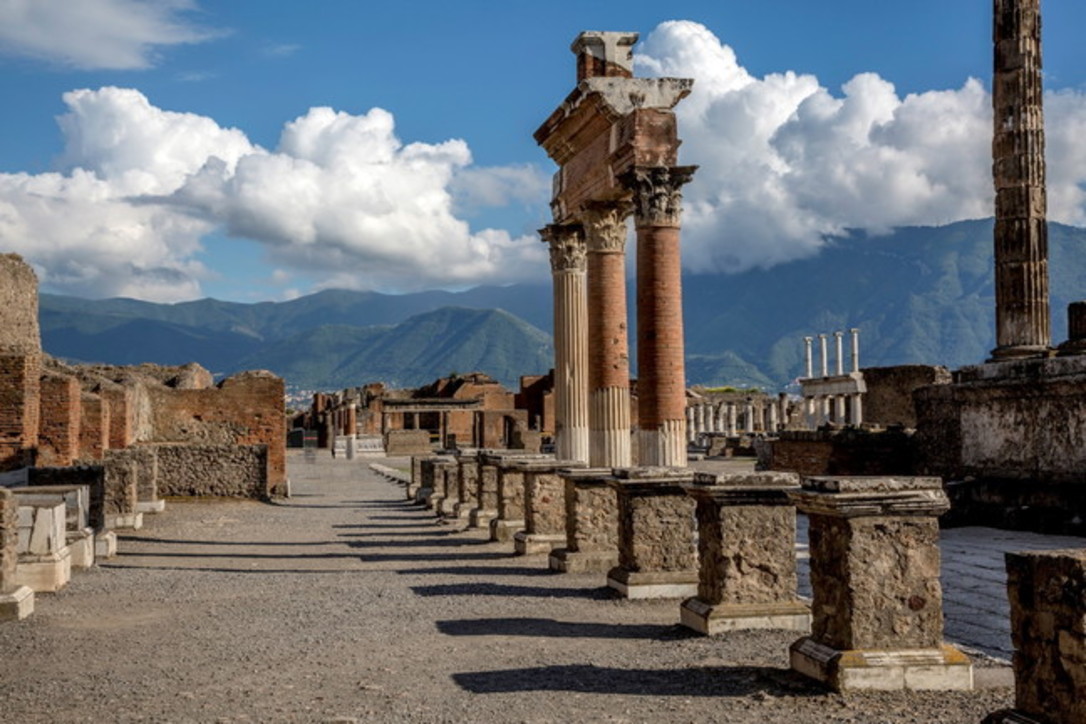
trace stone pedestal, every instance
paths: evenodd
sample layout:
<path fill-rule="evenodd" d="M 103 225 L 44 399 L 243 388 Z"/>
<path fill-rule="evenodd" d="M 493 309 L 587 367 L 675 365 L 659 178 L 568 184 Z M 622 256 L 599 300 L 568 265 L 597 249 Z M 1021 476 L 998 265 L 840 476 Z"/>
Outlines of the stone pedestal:
<path fill-rule="evenodd" d="M 94 542 L 96 559 L 103 560 L 114 557 L 117 553 L 117 540 L 116 533 L 111 530 L 97 532 Z"/>
<path fill-rule="evenodd" d="M 129 513 L 106 514 L 105 519 L 105 524 L 107 529 L 112 530 L 126 530 L 124 529 L 138 530 L 142 528 L 143 524 L 143 512 L 133 512 Z"/>
<path fill-rule="evenodd" d="M 809 516 L 810 562 L 812 592 L 812 634 L 791 646 L 791 667 L 839 691 L 864 689 L 969 690 L 973 686 L 972 665 L 966 656 L 942 642 L 943 621 L 941 598 L 937 516 L 950 508 L 939 478 L 891 477 L 815 477 L 804 479 L 802 490 L 790 495 L 798 508 Z"/>
<path fill-rule="evenodd" d="M 611 468 L 578 468 L 558 470 L 563 482 L 565 514 L 565 547 L 553 549 L 549 557 L 549 568 L 555 571 L 576 573 L 609 571 L 618 564 L 618 510 L 616 493 L 607 483 L 607 478 L 613 473 Z"/>
<path fill-rule="evenodd" d="M 166 501 L 162 499 L 157 499 L 150 501 L 138 501 L 136 507 L 137 512 L 148 514 L 158 514 L 165 511 Z"/>
<path fill-rule="evenodd" d="M 479 465 L 477 452 L 462 450 L 457 461 L 458 467 L 457 490 L 458 488 L 457 501 L 453 507 L 453 516 L 460 519 L 467 519 L 472 509 L 478 506 L 478 475 Z"/>
<path fill-rule="evenodd" d="M 619 563 L 607 575 L 607 585 L 629 599 L 664 598 L 683 598 L 696 595 L 698 588 L 698 565 L 694 500 L 685 493 L 684 485 L 693 482 L 692 470 L 657 467 L 616 469 L 606 483 L 616 491 L 618 507 L 618 535 Z"/>
<path fill-rule="evenodd" d="M 457 467 L 456 459 L 442 459 L 434 465 L 432 481 L 432 491 L 425 501 L 426 507 L 434 510 L 437 515 L 442 516 L 456 503 L 456 482 L 455 478 Z"/>
<path fill-rule="evenodd" d="M 412 480 L 418 482 L 414 495 L 414 500 L 430 507 L 430 498 L 435 492 L 437 479 L 442 465 L 453 461 L 449 456 L 434 456 L 424 457 L 419 463 L 419 477 Z"/>
<path fill-rule="evenodd" d="M 496 516 L 490 522 L 490 540 L 501 542 L 512 542 L 515 535 L 525 527 L 525 472 L 519 463 L 528 461 L 553 463 L 553 459 L 550 455 L 528 454 L 521 453 L 495 456 L 497 471 L 497 507 Z"/>
<path fill-rule="evenodd" d="M 0 621 L 24 619 L 34 611 L 34 592 L 28 587 L 17 582 L 16 578 L 19 535 L 17 509 L 17 502 L 12 492 L 4 488 L 0 488 Z"/>
<path fill-rule="evenodd" d="M 1014 645 L 1015 709 L 996 713 L 986 718 L 984 724 L 1079 724 L 1086 721 L 1086 549 L 1007 553 L 1008 593 L 1011 610 L 1012 641 Z"/>
<path fill-rule="evenodd" d="M 50 502 L 31 501 L 17 495 L 18 506 L 17 515 L 18 541 L 16 548 L 18 562 L 15 572 L 15 584 L 27 586 L 36 592 L 55 592 L 67 584 L 71 576 L 71 557 L 66 538 L 66 526 L 67 508 L 64 502 L 52 502 L 53 496 L 49 496 Z"/>
<path fill-rule="evenodd" d="M 795 557 L 796 510 L 787 493 L 800 488 L 799 476 L 793 473 L 713 474 L 698 472 L 686 491 L 695 500 L 698 529 L 699 581 L 697 596 L 684 601 L 679 610 L 683 626 L 708 635 L 739 629 L 786 629 L 809 632 L 811 619 L 809 606 L 797 598 L 797 581 Z"/>
<path fill-rule="evenodd" d="M 95 562 L 95 536 L 93 530 L 88 527 L 77 531 L 67 531 L 66 538 L 71 557 L 71 568 L 76 569 L 86 569 L 92 567 Z"/>
<path fill-rule="evenodd" d="M 407 500 L 415 502 L 417 490 L 421 487 L 422 475 L 422 465 L 423 461 L 435 457 L 431 455 L 419 456 L 421 455 L 411 456 L 411 475 L 405 490 Z"/>
<path fill-rule="evenodd" d="M 485 453 L 479 453 L 476 476 L 476 493 L 475 498 L 476 506 L 469 511 L 469 526 L 473 528 L 489 528 L 490 521 L 497 515 L 498 485 L 498 472 L 493 455 Z"/>
<path fill-rule="evenodd" d="M 524 475 L 525 504 L 524 509 L 524 529 L 514 535 L 515 554 L 528 555 L 547 553 L 566 545 L 565 481 L 559 471 L 581 468 L 584 464 L 573 461 L 536 460 L 517 462 Z"/>

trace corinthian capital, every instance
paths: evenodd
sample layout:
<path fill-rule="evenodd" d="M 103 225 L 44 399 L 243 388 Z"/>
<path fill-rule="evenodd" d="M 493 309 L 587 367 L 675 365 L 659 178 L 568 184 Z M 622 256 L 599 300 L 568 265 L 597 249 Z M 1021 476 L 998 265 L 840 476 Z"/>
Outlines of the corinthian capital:
<path fill-rule="evenodd" d="M 685 166 L 681 167 L 636 167 L 622 175 L 620 181 L 633 195 L 636 224 L 640 226 L 679 226 L 682 206 L 681 187 L 692 179 L 696 166 Z"/>
<path fill-rule="evenodd" d="M 580 218 L 584 224 L 588 253 L 622 253 L 625 249 L 627 230 L 625 221 L 632 211 L 632 204 L 627 200 L 607 202 L 591 202 L 585 205 Z"/>
<path fill-rule="evenodd" d="M 549 245 L 552 272 L 567 271 L 586 271 L 586 246 L 583 227 L 579 224 L 550 224 L 539 231 L 542 240 Z"/>

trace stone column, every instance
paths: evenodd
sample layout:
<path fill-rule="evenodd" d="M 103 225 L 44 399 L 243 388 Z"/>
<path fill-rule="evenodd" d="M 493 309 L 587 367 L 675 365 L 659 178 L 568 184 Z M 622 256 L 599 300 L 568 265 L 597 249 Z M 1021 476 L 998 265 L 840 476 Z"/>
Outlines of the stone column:
<path fill-rule="evenodd" d="M 1086 721 L 1086 565 L 1086 549 L 1006 553 L 1008 594 L 1011 610 L 1012 639 L 1014 646 L 1015 709 L 998 712 L 986 718 L 983 724 L 1076 724 Z"/>
<path fill-rule="evenodd" d="M 836 375 L 841 377 L 844 373 L 843 342 L 843 332 L 839 331 L 834 332 L 836 357 Z"/>
<path fill-rule="evenodd" d="M 637 167 L 623 177 L 623 182 L 633 193 L 637 234 L 637 292 L 639 456 L 641 465 L 682 467 L 687 461 L 683 411 L 686 405 L 680 248 L 681 187 L 692 178 L 695 167 Z"/>
<path fill-rule="evenodd" d="M 746 433 L 755 433 L 754 405 L 749 399 L 745 404 L 744 409 L 744 428 Z"/>
<path fill-rule="evenodd" d="M 727 405 L 727 428 L 726 432 L 729 437 L 733 437 L 737 435 L 737 411 L 735 403 L 729 402 Z"/>
<path fill-rule="evenodd" d="M 851 372 L 856 373 L 860 372 L 859 355 L 859 329 L 857 328 L 850 329 L 851 343 Z"/>
<path fill-rule="evenodd" d="M 11 620 L 20 620 L 29 616 L 34 611 L 34 593 L 29 587 L 16 583 L 16 572 L 18 557 L 17 549 L 19 538 L 17 523 L 17 502 L 12 492 L 5 488 L 0 488 L 0 621 Z"/>
<path fill-rule="evenodd" d="M 695 407 L 689 406 L 686 408 L 687 430 L 687 437 L 688 443 L 693 443 L 696 437 L 695 418 Z"/>
<path fill-rule="evenodd" d="M 624 467 L 631 465 L 631 434 L 625 250 L 627 231 L 626 218 L 631 210 L 629 202 L 588 204 L 582 215 L 587 249 L 589 436 L 589 462 L 592 466 L 609 467 Z"/>
<path fill-rule="evenodd" d="M 565 521 L 565 547 L 553 550 L 549 558 L 549 568 L 554 571 L 575 573 L 588 572 L 608 572 L 618 563 L 618 526 L 617 497 L 614 490 L 606 482 L 613 470 L 608 468 L 586 468 L 582 469 L 565 469 L 558 471 L 564 483 Z"/>
<path fill-rule="evenodd" d="M 850 396 L 850 414 L 851 424 L 858 427 L 863 423 L 862 393 L 855 393 Z"/>
<path fill-rule="evenodd" d="M 842 394 L 833 395 L 834 413 L 834 421 L 839 424 L 844 425 L 846 422 L 846 396 Z"/>
<path fill-rule="evenodd" d="M 608 571 L 607 585 L 629 599 L 664 598 L 684 598 L 697 594 L 698 570 L 694 500 L 686 495 L 683 485 L 693 482 L 693 470 L 655 467 L 617 469 L 607 482 L 616 492 L 618 503 L 618 566 Z"/>
<path fill-rule="evenodd" d="M 960 690 L 972 689 L 972 667 L 967 657 L 944 643 L 937 517 L 950 508 L 939 478 L 891 477 L 814 477 L 803 479 L 802 490 L 791 495 L 799 510 L 809 516 L 810 564 L 812 592 L 812 635 L 798 640 L 791 648 L 791 667 L 840 691 L 863 689 Z"/>
<path fill-rule="evenodd" d="M 680 608 L 681 624 L 708 636 L 729 630 L 769 628 L 810 632 L 811 615 L 808 606 L 797 598 L 796 549 L 796 510 L 787 492 L 800 489 L 799 477 L 795 473 L 769 472 L 746 474 L 697 472 L 693 484 L 685 486 L 687 494 L 695 499 L 698 528 L 699 580 L 697 596 L 684 601 Z"/>
<path fill-rule="evenodd" d="M 470 516 L 470 511 L 478 505 L 478 463 L 477 452 L 473 449 L 460 448 L 457 460 L 458 468 L 458 482 L 457 501 L 453 508 L 453 515 L 457 518 L 466 519 Z"/>
<path fill-rule="evenodd" d="M 805 355 L 805 376 L 808 380 L 813 377 L 813 358 L 812 349 L 813 337 L 808 336 L 804 337 Z"/>
<path fill-rule="evenodd" d="M 779 426 L 783 429 L 788 425 L 789 421 L 788 399 L 787 394 L 782 392 L 778 396 L 779 418 Z"/>
<path fill-rule="evenodd" d="M 828 368 L 828 349 L 827 345 L 828 339 L 826 334 L 819 334 L 820 350 L 820 365 L 821 377 L 825 378 L 829 375 Z"/>
<path fill-rule="evenodd" d="M 589 456 L 588 413 L 588 361 L 586 275 L 586 249 L 582 228 L 578 225 L 552 225 L 541 230 L 541 236 L 549 244 L 554 290 L 554 335 L 555 357 L 554 385 L 556 456 L 563 459 L 587 461 Z"/>
<path fill-rule="evenodd" d="M 766 430 L 769 435 L 777 432 L 779 427 L 778 418 L 778 409 L 775 401 L 771 399 L 766 407 Z"/>
<path fill-rule="evenodd" d="M 993 150 L 993 175 L 996 197 L 994 242 L 996 309 L 996 347 L 991 353 L 994 360 L 1048 355 L 1050 345 L 1050 322 L 1048 289 L 1044 119 L 1043 107 L 1040 0 L 994 0 L 994 61 L 993 94 L 994 125 Z"/>

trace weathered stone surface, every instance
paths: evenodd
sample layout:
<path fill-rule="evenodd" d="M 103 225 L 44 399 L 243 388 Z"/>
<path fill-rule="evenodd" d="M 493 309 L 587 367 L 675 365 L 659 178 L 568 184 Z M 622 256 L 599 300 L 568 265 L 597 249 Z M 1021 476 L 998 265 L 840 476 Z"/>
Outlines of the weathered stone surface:
<path fill-rule="evenodd" d="M 205 496 L 242 497 L 262 499 L 270 495 L 274 487 L 268 478 L 267 445 L 181 445 L 161 444 L 145 447 L 153 448 L 156 455 L 158 476 L 157 491 L 160 496 Z"/>
<path fill-rule="evenodd" d="M 97 533 L 105 529 L 105 493 L 106 487 L 104 466 L 73 466 L 71 467 L 61 467 L 31 468 L 28 472 L 28 485 L 33 487 L 42 486 L 47 488 L 77 486 L 86 488 L 88 492 L 86 525 Z"/>
<path fill-rule="evenodd" d="M 618 529 L 619 567 L 630 572 L 698 571 L 694 500 L 685 494 L 682 484 L 692 482 L 693 472 L 649 468 L 620 470 L 606 482 L 616 491 L 618 499 Z"/>
<path fill-rule="evenodd" d="M 561 473 L 565 488 L 564 492 L 566 513 L 565 520 L 568 549 L 574 552 L 613 552 L 617 557 L 618 541 L 618 500 L 616 491 L 605 482 L 610 470 L 594 469 L 565 471 Z"/>
<path fill-rule="evenodd" d="M 1016 688 L 1016 708 L 1019 712 L 1050 724 L 1077 724 L 1086 720 L 1086 549 L 1007 553 L 1008 595 L 1010 600 Z"/>
<path fill-rule="evenodd" d="M 124 450 L 106 450 L 103 459 L 105 486 L 104 506 L 106 517 L 135 514 L 138 498 L 138 470 L 135 460 Z"/>
<path fill-rule="evenodd" d="M 15 586 L 15 573 L 18 557 L 17 502 L 12 491 L 5 488 L 0 488 L 0 594 L 10 593 Z"/>

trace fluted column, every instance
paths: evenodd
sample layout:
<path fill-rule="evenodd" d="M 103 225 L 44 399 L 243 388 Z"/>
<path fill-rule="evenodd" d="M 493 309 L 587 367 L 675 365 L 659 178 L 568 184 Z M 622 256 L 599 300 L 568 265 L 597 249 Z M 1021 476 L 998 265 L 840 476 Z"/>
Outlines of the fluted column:
<path fill-rule="evenodd" d="M 996 347 L 992 352 L 993 360 L 1047 355 L 1050 347 L 1050 321 L 1048 288 L 1044 118 L 1043 113 L 1040 0 L 994 0 L 993 153 L 993 176 L 996 195 L 996 209 L 994 241 L 996 309 Z"/>
<path fill-rule="evenodd" d="M 556 457 L 561 460 L 588 462 L 588 377 L 586 271 L 586 247 L 582 228 L 578 225 L 554 225 L 546 226 L 540 233 L 545 242 L 549 244 L 554 290 L 554 327 L 555 369 L 554 373 Z"/>
<path fill-rule="evenodd" d="M 589 464 L 593 467 L 627 467 L 631 465 L 631 432 L 625 257 L 627 231 L 626 218 L 632 210 L 628 202 L 589 204 L 582 214 L 587 245 L 589 397 Z"/>
<path fill-rule="evenodd" d="M 687 464 L 684 424 L 685 376 L 681 280 L 680 221 L 682 201 L 681 187 L 692 178 L 695 167 L 638 167 L 623 176 L 622 182 L 633 194 L 637 235 L 637 301 L 639 428 L 640 464 L 683 467 Z"/>

